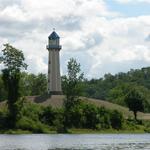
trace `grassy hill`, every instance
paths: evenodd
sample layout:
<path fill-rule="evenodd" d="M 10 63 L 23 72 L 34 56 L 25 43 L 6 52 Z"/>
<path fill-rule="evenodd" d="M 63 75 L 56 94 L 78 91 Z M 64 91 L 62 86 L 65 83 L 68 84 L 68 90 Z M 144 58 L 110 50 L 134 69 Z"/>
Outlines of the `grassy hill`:
<path fill-rule="evenodd" d="M 37 104 L 45 106 L 50 105 L 55 108 L 59 108 L 63 106 L 63 102 L 65 97 L 62 95 L 52 95 L 51 97 L 45 96 L 29 96 L 28 95 L 27 100 Z M 102 106 L 108 109 L 113 110 L 115 109 L 123 113 L 123 114 L 126 118 L 131 117 L 133 117 L 133 113 L 126 107 L 124 107 L 120 105 L 112 103 L 107 101 L 95 99 L 91 98 L 81 97 L 82 100 L 88 103 L 94 104 L 95 105 L 99 107 L 103 107 Z M 150 113 L 146 113 L 138 112 L 138 119 L 146 120 L 150 120 Z M 0 105 L 0 107 L 2 107 L 7 103 L 5 102 L 1 102 Z"/>
<path fill-rule="evenodd" d="M 64 98 L 66 98 L 62 95 L 52 95 L 51 98 L 50 98 L 46 96 L 28 96 L 27 98 L 28 100 L 38 104 L 46 106 L 47 105 L 51 105 L 51 106 L 56 108 L 57 106 L 58 108 L 62 107 Z M 95 99 L 82 97 L 81 99 L 87 102 L 95 105 L 99 107 L 102 107 L 103 106 L 107 108 L 107 109 L 111 109 L 111 110 L 115 109 L 121 112 L 122 112 L 125 117 L 133 117 L 133 113 L 127 108 L 116 104 L 110 103 L 111 102 Z M 138 118 L 141 119 L 146 120 L 150 120 L 150 114 L 148 113 L 143 113 L 139 112 L 138 114 Z"/>

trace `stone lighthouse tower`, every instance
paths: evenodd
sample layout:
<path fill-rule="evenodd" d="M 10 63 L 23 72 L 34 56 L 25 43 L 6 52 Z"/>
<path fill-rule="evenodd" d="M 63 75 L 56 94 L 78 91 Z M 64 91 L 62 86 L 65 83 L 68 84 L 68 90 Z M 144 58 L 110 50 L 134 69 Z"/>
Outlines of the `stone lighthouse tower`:
<path fill-rule="evenodd" d="M 60 69 L 59 52 L 61 49 L 61 45 L 59 45 L 59 39 L 60 39 L 56 32 L 54 31 L 49 35 L 48 39 L 48 43 L 47 48 L 49 53 L 48 70 L 48 93 L 54 95 L 58 95 L 62 94 L 61 84 Z"/>

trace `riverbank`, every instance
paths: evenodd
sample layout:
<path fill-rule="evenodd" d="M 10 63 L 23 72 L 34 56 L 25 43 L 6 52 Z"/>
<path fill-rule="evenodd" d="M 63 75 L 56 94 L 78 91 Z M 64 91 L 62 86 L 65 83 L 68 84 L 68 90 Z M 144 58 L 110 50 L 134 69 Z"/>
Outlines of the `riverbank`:
<path fill-rule="evenodd" d="M 85 129 L 70 129 L 69 132 L 71 134 L 124 134 L 122 133 L 132 134 L 147 133 L 146 131 L 142 130 L 115 130 L 111 129 L 103 130 L 99 130 Z"/>
<path fill-rule="evenodd" d="M 101 130 L 85 129 L 69 129 L 68 132 L 64 133 L 59 133 L 55 130 L 48 130 L 42 133 L 39 134 L 138 134 L 149 133 L 148 131 L 144 130 L 119 130 L 109 129 Z M 14 129 L 11 129 L 7 130 L 0 130 L 0 134 L 38 134 L 40 133 L 36 133 L 28 130 Z"/>

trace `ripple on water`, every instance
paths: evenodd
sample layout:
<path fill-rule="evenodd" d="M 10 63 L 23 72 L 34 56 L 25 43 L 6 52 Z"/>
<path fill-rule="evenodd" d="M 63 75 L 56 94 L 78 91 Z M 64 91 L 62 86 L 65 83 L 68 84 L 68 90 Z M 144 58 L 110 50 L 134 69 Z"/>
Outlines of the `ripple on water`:
<path fill-rule="evenodd" d="M 0 150 L 150 150 L 150 134 L 140 134 L 138 135 L 122 134 L 116 135 L 118 134 L 106 134 L 108 135 L 96 134 L 76 135 L 58 135 L 48 135 L 41 134 L 37 135 L 0 135 Z"/>

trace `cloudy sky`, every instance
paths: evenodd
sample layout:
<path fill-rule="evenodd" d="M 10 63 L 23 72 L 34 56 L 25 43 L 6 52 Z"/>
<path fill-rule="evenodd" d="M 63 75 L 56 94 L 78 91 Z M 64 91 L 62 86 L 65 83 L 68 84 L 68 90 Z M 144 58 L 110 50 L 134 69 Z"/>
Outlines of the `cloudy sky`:
<path fill-rule="evenodd" d="M 23 51 L 28 65 L 28 72 L 37 73 L 47 73 L 48 51 L 46 50 L 47 38 L 54 27 L 61 38 L 62 49 L 60 53 L 61 69 L 62 74 L 66 74 L 66 67 L 68 60 L 72 57 L 76 58 L 78 62 L 80 62 L 82 70 L 87 78 L 97 78 L 101 77 L 106 73 L 110 73 L 114 74 L 120 72 L 126 72 L 132 68 L 138 68 L 150 66 L 150 0 L 0 0 L 0 49 L 3 49 L 3 44 L 9 42 L 10 44 Z"/>

